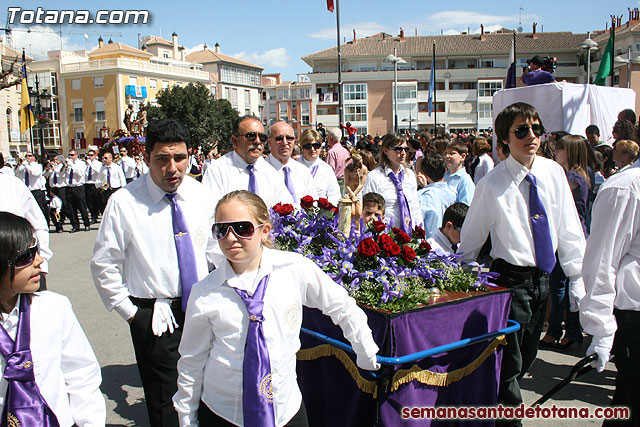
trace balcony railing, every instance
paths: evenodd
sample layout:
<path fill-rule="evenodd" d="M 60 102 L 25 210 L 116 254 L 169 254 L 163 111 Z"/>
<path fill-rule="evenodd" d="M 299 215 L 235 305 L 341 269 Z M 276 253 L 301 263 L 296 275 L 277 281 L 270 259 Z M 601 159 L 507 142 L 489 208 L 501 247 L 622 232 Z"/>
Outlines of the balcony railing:
<path fill-rule="evenodd" d="M 102 59 L 76 63 L 66 64 L 61 64 L 61 72 L 66 72 L 85 71 L 102 69 L 125 68 L 141 71 L 147 71 L 162 74 L 170 74 L 197 79 L 209 80 L 209 76 L 208 72 L 177 66 L 171 64 L 167 65 L 154 63 L 126 58 L 112 58 L 110 59 Z"/>

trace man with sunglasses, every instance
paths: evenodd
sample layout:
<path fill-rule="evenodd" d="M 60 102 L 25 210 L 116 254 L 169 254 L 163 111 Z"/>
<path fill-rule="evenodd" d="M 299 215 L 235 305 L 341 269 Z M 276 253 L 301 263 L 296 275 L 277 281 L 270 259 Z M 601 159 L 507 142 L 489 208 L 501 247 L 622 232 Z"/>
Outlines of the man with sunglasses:
<path fill-rule="evenodd" d="M 85 190 L 84 186 L 85 178 L 85 174 L 87 166 L 84 162 L 78 159 L 77 151 L 70 150 L 64 171 L 63 178 L 67 185 L 66 196 L 66 200 L 65 215 L 69 219 L 72 226 L 71 233 L 79 231 L 80 227 L 77 214 L 79 210 L 83 222 L 85 231 L 90 231 L 90 225 L 87 207 Z"/>
<path fill-rule="evenodd" d="M 97 158 L 96 151 L 92 149 L 87 152 L 87 161 L 86 159 L 87 166 L 85 176 L 85 193 L 87 205 L 91 218 L 91 224 L 96 224 L 99 216 L 102 203 L 102 198 L 95 184 L 99 181 L 99 175 L 102 164 Z"/>
<path fill-rule="evenodd" d="M 250 115 L 246 115 L 239 118 L 234 124 L 231 139 L 233 151 L 212 162 L 205 172 L 202 182 L 208 191 L 215 206 L 222 196 L 234 190 L 247 190 L 259 195 L 264 201 L 268 208 L 278 203 L 292 203 L 293 200 L 283 181 L 279 176 L 276 170 L 263 158 L 264 146 L 268 138 L 264 131 L 264 127 L 257 117 Z"/>
<path fill-rule="evenodd" d="M 493 260 L 491 270 L 500 274 L 495 284 L 514 290 L 509 317 L 521 324 L 521 330 L 507 337 L 507 345 L 503 351 L 498 402 L 506 406 L 518 406 L 523 402 L 518 382 L 531 367 L 536 358 L 538 346 L 546 312 L 548 283 L 542 278 L 553 270 L 557 260 L 570 280 L 570 294 L 571 310 L 575 312 L 585 291 L 581 275 L 582 263 L 585 247 L 585 239 L 565 173 L 558 163 L 540 156 L 536 156 L 544 130 L 538 113 L 534 107 L 525 103 L 516 103 L 506 107 L 495 119 L 496 136 L 509 147 L 510 155 L 483 178 L 479 182 L 461 231 L 461 243 L 458 249 L 464 261 L 475 261 L 489 234 L 492 242 L 491 256 Z M 498 420 L 497 425 L 520 425 L 520 420 Z"/>
<path fill-rule="evenodd" d="M 286 122 L 281 121 L 275 123 L 269 128 L 268 135 L 268 140 L 271 153 L 267 156 L 266 160 L 278 173 L 280 177 L 280 181 L 285 185 L 290 194 L 295 204 L 299 204 L 301 198 L 307 195 L 317 198 L 311 174 L 305 166 L 296 161 L 291 159 L 293 147 L 296 140 L 293 128 Z"/>
<path fill-rule="evenodd" d="M 108 310 L 116 310 L 129 324 L 137 362 L 143 386 L 151 426 L 179 426 L 178 419 L 171 400 L 177 389 L 177 373 L 178 347 L 182 333 L 186 306 L 191 286 L 208 274 L 215 244 L 211 231 L 213 210 L 207 193 L 200 183 L 187 176 L 189 133 L 186 127 L 172 118 L 150 122 L 147 129 L 145 159 L 150 171 L 112 195 L 107 204 L 95 244 L 91 266 L 95 285 Z"/>
<path fill-rule="evenodd" d="M 20 161 L 17 167 L 15 176 L 23 181 L 24 184 L 28 187 L 46 219 L 48 215 L 46 205 L 46 200 L 45 191 L 46 179 L 43 174 L 43 167 L 37 160 L 35 156 L 32 152 L 27 152 L 25 155 L 24 161 Z"/>

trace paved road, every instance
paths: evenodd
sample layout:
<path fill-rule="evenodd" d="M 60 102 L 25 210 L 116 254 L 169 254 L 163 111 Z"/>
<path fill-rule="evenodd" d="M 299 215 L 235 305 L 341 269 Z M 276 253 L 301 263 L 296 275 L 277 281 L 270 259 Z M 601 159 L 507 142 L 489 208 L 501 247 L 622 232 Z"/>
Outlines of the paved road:
<path fill-rule="evenodd" d="M 125 321 L 115 312 L 107 312 L 94 287 L 89 267 L 93 244 L 96 237 L 97 225 L 89 232 L 51 234 L 51 246 L 54 253 L 48 278 L 48 286 L 50 290 L 66 295 L 72 301 L 74 310 L 90 341 L 102 367 L 103 383 L 101 388 L 107 400 L 107 426 L 147 426 L 148 422 L 141 384 L 136 365 L 128 327 Z M 521 382 L 525 404 L 529 405 L 569 374 L 571 368 L 583 355 L 589 342 L 585 342 L 580 350 L 575 349 L 564 354 L 546 350 L 542 350 L 531 372 Z M 597 374 L 593 371 L 567 386 L 544 406 L 580 407 L 585 406 L 593 409 L 598 406 L 606 406 L 610 400 L 614 389 L 615 367 L 610 363 L 603 374 Z M 583 425 L 601 425 L 600 421 L 592 420 L 569 421 L 563 420 L 540 420 L 536 421 L 525 421 L 524 426 L 542 425 L 557 427 Z"/>

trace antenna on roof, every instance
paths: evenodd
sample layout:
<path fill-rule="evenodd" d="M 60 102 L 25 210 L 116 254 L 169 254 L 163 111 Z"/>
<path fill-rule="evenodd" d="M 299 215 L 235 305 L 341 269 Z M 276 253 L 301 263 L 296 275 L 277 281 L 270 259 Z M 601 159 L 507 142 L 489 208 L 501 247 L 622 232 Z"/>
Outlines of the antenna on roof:
<path fill-rule="evenodd" d="M 524 10 L 521 6 L 519 9 L 519 25 L 517 28 L 517 32 L 522 33 L 523 29 L 522 24 L 522 11 Z"/>

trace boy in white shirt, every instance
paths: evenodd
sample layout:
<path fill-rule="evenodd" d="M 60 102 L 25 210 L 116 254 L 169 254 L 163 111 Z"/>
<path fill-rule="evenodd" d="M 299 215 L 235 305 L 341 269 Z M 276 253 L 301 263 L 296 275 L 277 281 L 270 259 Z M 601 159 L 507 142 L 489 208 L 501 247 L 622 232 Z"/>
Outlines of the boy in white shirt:
<path fill-rule="evenodd" d="M 457 193 L 456 202 L 460 202 L 469 206 L 474 195 L 475 186 L 471 177 L 466 171 L 464 167 L 464 162 L 468 154 L 468 149 L 465 144 L 457 140 L 453 140 L 447 144 L 445 151 L 445 159 L 447 163 L 447 171 L 444 177 L 445 182 L 456 189 Z"/>
<path fill-rule="evenodd" d="M 61 233 L 63 230 L 62 220 L 61 215 L 61 211 L 63 206 L 63 202 L 59 196 L 59 189 L 53 186 L 50 190 L 52 196 L 49 205 L 49 209 L 50 217 L 56 228 L 56 233 Z"/>
<path fill-rule="evenodd" d="M 438 249 L 448 253 L 457 253 L 458 246 L 460 242 L 460 231 L 463 225 L 468 210 L 468 206 L 462 203 L 454 203 L 446 209 L 443 216 L 441 228 L 437 229 L 433 235 L 427 240 L 433 250 Z"/>

